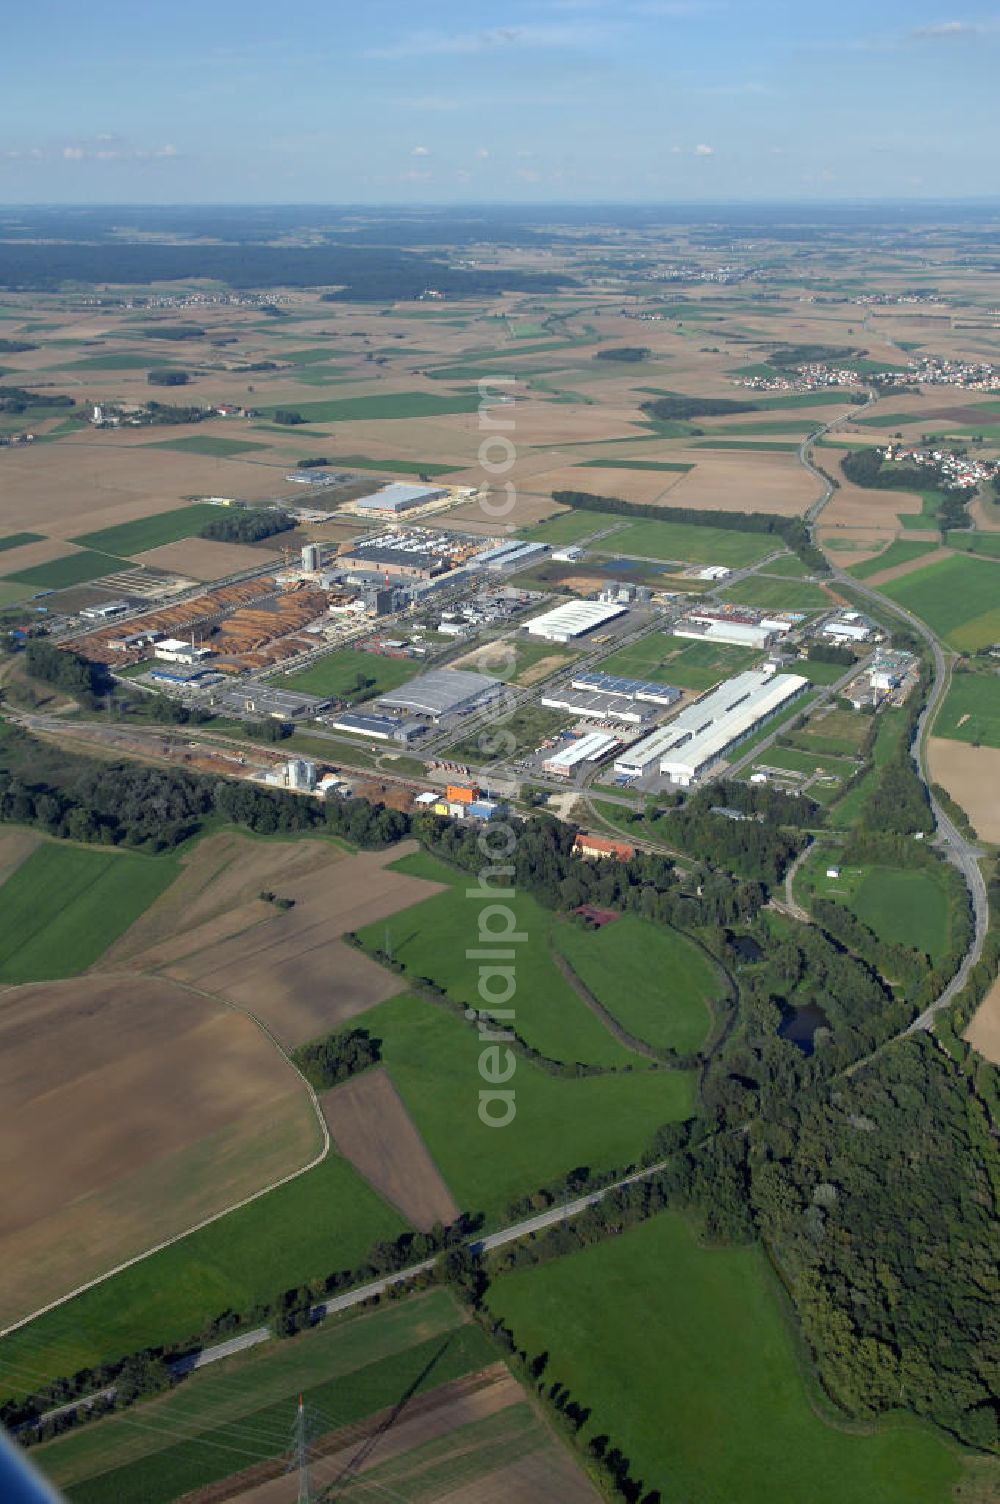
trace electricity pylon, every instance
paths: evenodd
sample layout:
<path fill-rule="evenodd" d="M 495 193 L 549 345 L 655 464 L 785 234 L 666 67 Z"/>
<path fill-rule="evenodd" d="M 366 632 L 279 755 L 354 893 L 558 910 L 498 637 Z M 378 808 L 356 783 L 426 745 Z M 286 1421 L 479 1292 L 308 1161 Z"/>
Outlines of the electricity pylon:
<path fill-rule="evenodd" d="M 309 1428 L 304 1399 L 300 1394 L 294 1430 L 293 1466 L 298 1470 L 298 1504 L 313 1504 L 313 1496 L 310 1471 Z"/>

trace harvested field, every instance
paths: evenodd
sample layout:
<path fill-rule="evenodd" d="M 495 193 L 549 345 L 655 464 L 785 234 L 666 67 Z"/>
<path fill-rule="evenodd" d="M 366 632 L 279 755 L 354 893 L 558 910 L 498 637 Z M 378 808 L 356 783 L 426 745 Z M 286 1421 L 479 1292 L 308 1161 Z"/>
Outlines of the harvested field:
<path fill-rule="evenodd" d="M 207 493 L 237 496 L 249 501 L 266 500 L 274 495 L 287 461 L 276 454 L 273 465 L 266 460 L 216 459 L 169 450 L 156 450 L 153 462 L 144 430 L 134 430 L 138 443 L 129 433 L 103 439 L 96 430 L 45 447 L 43 465 L 30 449 L 9 451 L 4 458 L 5 483 L 0 504 L 0 532 L 13 532 L 29 516 L 33 530 L 65 538 L 146 517 L 173 507 L 188 506 L 188 497 Z"/>
<path fill-rule="evenodd" d="M 737 512 L 769 512 L 784 515 L 799 515 L 817 498 L 817 482 L 798 464 L 795 456 L 770 453 L 728 452 L 670 449 L 669 458 L 693 465 L 660 500 L 664 506 L 695 506 Z"/>
<path fill-rule="evenodd" d="M 548 491 L 575 490 L 616 497 L 639 504 L 651 504 L 665 500 L 688 472 L 660 472 L 644 470 L 630 470 L 618 467 L 603 469 L 588 465 L 587 467 L 571 466 L 551 470 L 531 477 L 531 492 Z"/>
<path fill-rule="evenodd" d="M 977 746 L 951 739 L 931 737 L 928 744 L 929 764 L 932 780 L 941 784 L 966 812 L 979 837 L 986 841 L 1000 843 L 1000 749 L 987 746 Z"/>
<path fill-rule="evenodd" d="M 322 1096 L 323 1112 L 336 1146 L 378 1193 L 400 1211 L 408 1223 L 426 1232 L 438 1221 L 447 1226 L 456 1219 L 460 1211 L 386 1071 L 381 1068 L 369 1071 Z"/>
<path fill-rule="evenodd" d="M 280 558 L 280 554 L 276 551 L 206 539 L 192 538 L 158 547 L 135 556 L 135 562 L 149 567 L 174 571 L 200 581 L 207 582 L 267 564 Z"/>
<path fill-rule="evenodd" d="M 839 486 L 822 514 L 824 543 L 833 529 L 862 529 L 868 534 L 896 534 L 899 530 L 901 516 L 919 518 L 923 513 L 923 501 L 919 495 L 907 491 L 870 489 L 855 486 L 838 473 Z"/>
<path fill-rule="evenodd" d="M 285 882 L 308 877 L 346 859 L 343 850 L 326 840 L 265 841 L 232 831 L 206 837 L 180 859 L 181 875 L 105 955 L 106 965 L 115 969 L 144 970 L 156 968 L 177 955 L 183 955 L 189 938 L 198 946 L 202 926 L 211 925 L 218 939 L 238 933 L 274 912 L 258 895 L 264 887 L 283 893 Z"/>
<path fill-rule="evenodd" d="M 476 534 L 492 535 L 512 529 L 528 528 L 554 515 L 561 515 L 568 510 L 559 506 L 549 497 L 518 491 L 514 507 L 500 515 L 491 516 L 480 502 L 469 502 L 435 518 L 435 522 L 442 526 Z M 503 492 L 495 492 L 488 501 L 492 508 L 503 507 L 506 499 Z"/>
<path fill-rule="evenodd" d="M 402 982 L 363 953 L 344 943 L 340 936 L 386 917 L 441 890 L 439 885 L 390 870 L 388 865 L 417 847 L 408 842 L 386 852 L 340 857 L 332 847 L 320 848 L 334 855 L 288 865 L 276 876 L 273 855 L 282 843 L 262 843 L 259 855 L 239 861 L 245 898 L 230 910 L 209 915 L 195 926 L 183 905 L 175 906 L 172 934 L 131 959 L 136 969 L 153 968 L 258 1013 L 287 1045 L 297 1045 L 331 1029 L 402 990 Z M 294 901 L 294 908 L 283 912 L 251 895 L 265 887 Z"/>
<path fill-rule="evenodd" d="M 163 980 L 101 974 L 66 982 L 19 987 L 0 995 L 0 1116 L 4 1146 L 0 1224 L 0 1257 L 5 1273 L 0 1322 L 12 1319 L 302 1165 L 319 1147 L 318 1129 L 307 1094 L 287 1063 L 251 1021 Z"/>
<path fill-rule="evenodd" d="M 59 539 L 47 538 L 39 541 L 4 550 L 0 563 L 0 571 L 5 575 L 36 567 L 78 552 L 77 548 Z M 112 567 L 112 561 L 108 560 L 109 568 Z"/>
<path fill-rule="evenodd" d="M 1000 1066 L 1000 980 L 998 980 L 984 999 L 971 1020 L 964 1036 L 980 1054 L 995 1065 Z"/>

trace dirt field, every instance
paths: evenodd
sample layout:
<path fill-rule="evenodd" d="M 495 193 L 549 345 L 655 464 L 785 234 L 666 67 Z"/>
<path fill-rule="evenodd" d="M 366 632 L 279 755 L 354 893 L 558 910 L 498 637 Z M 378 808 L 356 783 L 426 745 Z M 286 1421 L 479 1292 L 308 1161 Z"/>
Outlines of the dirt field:
<path fill-rule="evenodd" d="M 0 1206 L 0 1262 L 4 1269 L 0 1321 L 15 1318 L 134 1253 L 304 1164 L 320 1145 L 318 1129 L 306 1092 L 280 1055 L 250 1020 L 161 979 L 129 977 L 119 974 L 15 988 L 0 994 L 0 1130 L 3 1197 Z"/>
<path fill-rule="evenodd" d="M 670 459 L 696 465 L 693 470 L 681 475 L 677 483 L 662 500 L 662 504 L 681 507 L 691 505 L 736 512 L 764 511 L 785 515 L 799 515 L 817 498 L 818 483 L 800 466 L 794 453 L 754 453 L 747 451 L 677 450 L 670 451 Z"/>
<path fill-rule="evenodd" d="M 977 528 L 990 532 L 1000 531 L 1000 517 L 995 506 L 985 504 L 983 498 L 978 495 L 968 509 L 970 515 L 973 519 Z"/>
<path fill-rule="evenodd" d="M 416 903 L 440 889 L 438 885 L 386 869 L 391 862 L 417 847 L 409 841 L 387 852 L 345 855 L 326 841 L 258 842 L 233 835 L 213 838 L 226 846 L 200 843 L 185 874 L 126 935 L 112 953 L 112 961 L 138 971 L 156 970 L 246 1008 L 261 1016 L 287 1045 L 294 1046 L 327 1031 L 401 990 L 401 980 L 339 937 Z M 294 908 L 283 912 L 258 897 L 263 888 L 294 900 Z"/>
<path fill-rule="evenodd" d="M 984 999 L 970 1022 L 964 1036 L 983 1057 L 1000 1067 L 1000 980 L 998 980 Z"/>
<path fill-rule="evenodd" d="M 640 504 L 654 504 L 661 501 L 665 502 L 668 496 L 690 472 L 676 471 L 633 471 L 617 468 L 584 467 L 577 465 L 553 469 L 532 477 L 531 488 L 534 492 L 543 491 L 575 490 L 613 497 Z M 684 462 L 692 463 L 690 456 Z"/>
<path fill-rule="evenodd" d="M 208 582 L 273 562 L 281 557 L 280 552 L 259 549 L 250 546 L 193 538 L 156 548 L 135 556 L 136 563 L 159 569 L 171 570 L 195 580 Z"/>
<path fill-rule="evenodd" d="M 966 812 L 979 837 L 989 842 L 1000 842 L 1000 749 L 981 747 L 945 738 L 931 737 L 928 744 L 930 772 L 933 780 L 941 784 Z"/>
<path fill-rule="evenodd" d="M 148 430 L 138 444 L 123 434 L 102 440 L 97 431 L 35 449 L 28 447 L 7 451 L 3 457 L 3 486 L 0 492 L 0 532 L 9 533 L 25 527 L 63 539 L 188 505 L 188 497 L 206 494 L 232 495 L 248 500 L 265 500 L 281 492 L 288 460 L 255 452 L 256 463 L 146 447 Z M 178 437 L 191 436 L 188 428 L 175 430 Z"/>
<path fill-rule="evenodd" d="M 58 539 L 47 538 L 38 542 L 26 544 L 20 547 L 4 551 L 0 560 L 0 566 L 4 575 L 8 575 L 79 552 L 79 549 Z M 107 562 L 112 568 L 112 559 Z"/>
<path fill-rule="evenodd" d="M 459 1504 L 595 1504 L 599 1497 L 568 1454 L 553 1441 L 531 1450 L 505 1466 L 480 1473 L 474 1480 L 442 1494 L 421 1490 L 421 1473 L 428 1464 L 417 1449 L 454 1434 L 454 1447 L 443 1456 L 437 1452 L 435 1462 L 467 1460 L 469 1472 L 475 1472 L 475 1441 L 461 1431 L 524 1402 L 523 1392 L 502 1363 L 413 1398 L 394 1420 L 387 1411 L 349 1428 L 319 1437 L 314 1446 L 313 1483 L 322 1490 L 341 1479 L 348 1467 L 356 1474 L 348 1490 L 352 1498 L 377 1500 L 417 1498 Z M 287 1504 L 289 1483 L 283 1461 L 262 1463 L 244 1473 L 186 1496 L 183 1504 Z M 364 1475 L 391 1462 L 395 1464 L 365 1486 Z"/>
<path fill-rule="evenodd" d="M 852 485 L 839 474 L 839 463 L 826 467 L 840 479 L 840 486 L 822 513 L 823 534 L 826 539 L 841 529 L 862 530 L 882 535 L 898 533 L 901 527 L 900 518 L 919 515 L 922 511 L 922 501 L 918 496 L 904 491 L 867 489 Z"/>
<path fill-rule="evenodd" d="M 379 1068 L 366 1073 L 323 1095 L 322 1102 L 324 1115 L 337 1148 L 381 1195 L 395 1206 L 412 1226 L 427 1232 L 437 1220 L 446 1225 L 456 1220 L 459 1210 L 385 1069 Z"/>

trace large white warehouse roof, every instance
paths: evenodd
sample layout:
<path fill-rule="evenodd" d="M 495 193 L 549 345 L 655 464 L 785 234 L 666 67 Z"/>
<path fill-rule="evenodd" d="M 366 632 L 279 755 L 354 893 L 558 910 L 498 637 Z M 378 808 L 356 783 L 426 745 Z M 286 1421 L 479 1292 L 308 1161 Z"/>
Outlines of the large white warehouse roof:
<path fill-rule="evenodd" d="M 681 783 L 690 782 L 703 769 L 719 758 L 724 751 L 807 686 L 809 680 L 797 675 L 771 675 L 758 671 L 748 671 L 733 678 L 682 711 L 674 720 L 622 753 L 615 763 L 616 771 L 636 774 L 644 772 L 658 762 L 660 771 Z"/>
<path fill-rule="evenodd" d="M 750 671 L 735 678 L 679 716 L 670 726 L 677 736 L 673 746 L 664 751 L 659 771 L 681 785 L 689 784 L 706 768 L 719 759 L 726 750 L 806 688 L 810 681 L 796 674 L 771 675 Z"/>
<path fill-rule="evenodd" d="M 613 735 L 602 732 L 594 732 L 570 742 L 567 746 L 546 760 L 544 765 L 547 769 L 560 772 L 567 771 L 581 762 L 597 760 L 618 744 L 619 739 Z"/>
<path fill-rule="evenodd" d="M 527 623 L 527 633 L 553 641 L 566 641 L 590 631 L 603 624 L 625 614 L 627 607 L 622 604 L 612 604 L 603 602 L 571 601 L 542 614 Z"/>

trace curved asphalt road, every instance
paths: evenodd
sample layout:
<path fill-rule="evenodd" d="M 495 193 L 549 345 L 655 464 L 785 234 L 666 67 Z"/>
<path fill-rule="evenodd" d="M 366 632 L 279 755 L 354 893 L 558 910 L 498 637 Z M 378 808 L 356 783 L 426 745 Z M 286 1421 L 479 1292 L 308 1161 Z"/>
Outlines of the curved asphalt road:
<path fill-rule="evenodd" d="M 927 700 L 916 727 L 911 750 L 920 777 L 926 788 L 935 824 L 935 839 L 946 857 L 959 870 L 969 891 L 974 924 L 970 945 L 957 972 L 943 992 L 909 1026 L 903 1034 L 932 1030 L 935 1016 L 962 990 L 982 953 L 989 925 L 989 910 L 986 884 L 978 862 L 984 853 L 965 838 L 934 797 L 927 765 L 926 741 L 929 731 L 948 686 L 949 678 L 948 665 L 940 642 L 928 625 L 908 610 L 835 566 L 831 566 L 834 579 L 905 621 L 929 646 L 933 660 L 934 676 Z M 813 462 L 808 452 L 810 446 L 845 418 L 841 416 L 802 440 L 798 452 L 798 460 L 824 487 L 822 494 L 805 514 L 811 530 L 834 494 L 834 486 Z M 870 393 L 868 406 L 877 399 Z"/>

